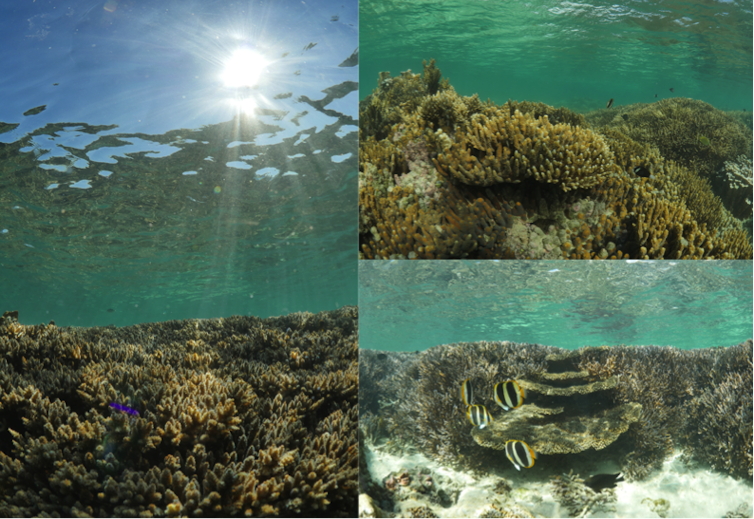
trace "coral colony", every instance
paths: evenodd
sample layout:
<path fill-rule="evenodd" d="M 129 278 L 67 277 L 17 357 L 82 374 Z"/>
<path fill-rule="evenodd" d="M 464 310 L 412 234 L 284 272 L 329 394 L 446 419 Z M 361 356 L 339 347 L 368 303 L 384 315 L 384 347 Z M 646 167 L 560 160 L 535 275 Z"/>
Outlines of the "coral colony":
<path fill-rule="evenodd" d="M 380 444 L 379 450 L 398 455 L 416 450 L 447 467 L 476 474 L 499 474 L 513 465 L 517 470 L 512 482 L 551 478 L 552 497 L 577 517 L 616 501 L 613 489 L 624 482 L 647 480 L 677 451 L 689 462 L 705 464 L 718 471 L 749 482 L 752 474 L 752 340 L 735 346 L 689 350 L 652 346 L 604 346 L 565 350 L 550 346 L 505 342 L 481 342 L 440 345 L 421 352 L 402 353 L 362 350 L 360 357 L 360 423 L 363 451 Z M 372 480 L 362 451 L 361 483 L 363 508 L 394 510 L 412 498 L 431 507 L 440 504 L 441 490 L 447 502 L 460 489 L 427 469 L 435 482 L 431 491 L 416 484 L 423 476 L 404 468 L 381 481 Z M 489 517 L 534 517 L 528 512 L 505 507 L 507 515 L 485 515 Z M 607 472 L 578 475 L 594 468 L 596 460 L 613 466 Z M 489 402 L 496 402 L 489 411 L 481 409 Z M 509 496 L 511 488 L 500 491 Z"/>
<path fill-rule="evenodd" d="M 586 116 L 540 103 L 509 101 L 502 105 L 458 95 L 431 60 L 421 76 L 408 71 L 395 78 L 382 72 L 378 88 L 360 104 L 359 193 L 360 258 L 369 259 L 513 258 L 518 259 L 695 259 L 699 258 L 752 259 L 750 190 L 752 132 L 746 125 L 700 101 L 682 98 L 664 99 L 654 103 L 617 108 L 611 105 Z"/>
<path fill-rule="evenodd" d="M 120 328 L 60 328 L 53 324 L 32 326 L 19 324 L 17 312 L 6 312 L 0 319 L 0 422 L 7 426 L 0 435 L 0 516 L 172 517 L 183 516 L 355 516 L 358 493 L 357 406 L 357 310 L 353 306 L 330 312 L 293 314 L 263 320 L 251 317 L 160 322 Z M 139 411 L 120 402 L 139 402 Z"/>

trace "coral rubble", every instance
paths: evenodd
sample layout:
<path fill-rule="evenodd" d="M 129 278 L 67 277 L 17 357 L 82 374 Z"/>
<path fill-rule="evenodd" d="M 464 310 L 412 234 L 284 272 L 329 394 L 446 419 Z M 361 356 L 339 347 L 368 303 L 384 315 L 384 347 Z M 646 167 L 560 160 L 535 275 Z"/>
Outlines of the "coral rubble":
<path fill-rule="evenodd" d="M 125 328 L 60 328 L 53 325 L 24 326 L 17 322 L 17 313 L 6 312 L 0 322 L 0 516 L 124 516 L 303 515 L 354 516 L 357 509 L 358 484 L 357 421 L 357 308 L 347 307 L 334 312 L 302 313 L 262 320 L 251 317 L 178 321 L 138 325 Z"/>
<path fill-rule="evenodd" d="M 561 476 L 555 476 L 551 479 L 550 486 L 552 490 L 553 497 L 561 504 L 566 507 L 569 513 L 573 517 L 584 517 L 598 507 L 611 509 L 611 504 L 617 500 L 614 489 L 607 489 L 601 492 L 596 492 L 584 484 L 584 480 L 572 471 Z"/>
<path fill-rule="evenodd" d="M 743 153 L 750 159 L 751 130 L 711 108 L 682 100 L 667 100 L 614 121 L 581 115 L 539 103 L 509 101 L 502 106 L 457 94 L 431 60 L 421 76 L 408 71 L 395 78 L 381 73 L 379 87 L 360 104 L 359 202 L 360 258 L 369 259 L 515 258 L 520 259 L 651 259 L 752 258 L 752 244 L 743 222 L 711 191 L 710 174 Z M 688 116 L 700 123 L 672 136 L 667 128 L 686 125 Z M 712 144 L 699 138 L 720 128 Z M 636 176 L 637 169 L 651 172 L 649 177 Z M 680 153 L 693 148 L 696 159 Z"/>

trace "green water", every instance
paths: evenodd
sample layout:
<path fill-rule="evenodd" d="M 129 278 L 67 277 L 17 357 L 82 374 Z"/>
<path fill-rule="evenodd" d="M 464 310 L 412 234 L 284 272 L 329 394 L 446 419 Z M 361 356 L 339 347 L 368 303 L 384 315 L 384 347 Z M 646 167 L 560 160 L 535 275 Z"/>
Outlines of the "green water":
<path fill-rule="evenodd" d="M 380 262 L 360 261 L 360 347 L 392 351 L 418 351 L 442 344 L 479 341 L 509 341 L 535 343 L 571 349 L 589 345 L 667 345 L 685 349 L 735 345 L 752 338 L 752 261 L 659 262 L 651 261 L 609 262 L 515 261 L 393 261 Z"/>
<path fill-rule="evenodd" d="M 217 2 L 204 6 L 162 1 L 143 6 L 114 2 L 72 2 L 64 16 L 47 4 L 2 7 L 3 68 L 15 72 L 0 79 L 0 248 L 0 312 L 18 310 L 20 323 L 88 326 L 247 315 L 266 317 L 301 311 L 318 312 L 357 304 L 357 60 L 349 59 L 358 47 L 357 4 L 318 0 L 304 5 L 295 0 L 259 5 L 252 2 Z M 239 62 L 236 57 L 251 49 L 267 60 L 255 82 L 230 83 L 224 77 L 257 67 L 253 61 Z M 46 20 L 44 30 L 30 31 L 27 19 Z"/>
<path fill-rule="evenodd" d="M 452 0 L 434 1 L 364 0 L 360 1 L 361 99 L 375 89 L 379 71 L 390 71 L 394 77 L 406 69 L 421 73 L 423 60 L 433 58 L 457 92 L 503 103 L 509 99 L 536 101 L 580 111 L 602 108 L 613 97 L 616 106 L 677 96 L 703 100 L 722 110 L 752 110 L 752 3 L 702 1 L 642 2 L 581 4 L 556 0 L 529 2 L 502 0 L 478 1 Z"/>

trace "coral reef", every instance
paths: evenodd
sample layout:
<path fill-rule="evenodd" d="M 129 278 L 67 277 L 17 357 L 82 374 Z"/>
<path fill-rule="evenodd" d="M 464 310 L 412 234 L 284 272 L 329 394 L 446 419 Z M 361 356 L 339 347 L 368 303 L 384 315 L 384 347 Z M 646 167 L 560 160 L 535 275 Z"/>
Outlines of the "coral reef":
<path fill-rule="evenodd" d="M 607 489 L 600 492 L 596 492 L 584 484 L 584 480 L 570 470 L 569 474 L 564 474 L 561 476 L 554 476 L 551 480 L 550 485 L 553 496 L 562 506 L 566 507 L 571 517 L 584 517 L 591 512 L 598 508 L 602 508 L 609 511 L 611 510 L 611 504 L 617 500 L 614 489 Z"/>
<path fill-rule="evenodd" d="M 651 259 L 752 258 L 752 243 L 744 225 L 713 192 L 701 163 L 718 168 L 746 151 L 740 145 L 752 132 L 731 119 L 683 100 L 641 111 L 613 120 L 591 118 L 592 127 L 582 115 L 538 103 L 508 101 L 502 106 L 457 94 L 445 79 L 438 83 L 437 93 L 431 93 L 428 84 L 440 76 L 433 61 L 422 76 L 405 72 L 395 79 L 383 74 L 380 85 L 360 106 L 359 205 L 360 258 L 369 259 L 515 258 L 520 259 Z M 693 110 L 702 110 L 698 132 L 722 126 L 709 146 L 695 135 L 694 148 L 706 162 L 682 160 L 674 150 L 689 144 L 685 141 L 662 147 L 657 141 L 661 133 L 637 130 L 639 123 L 666 112 L 681 121 Z M 635 175 L 636 167 L 651 172 L 648 178 Z M 646 122 L 652 129 L 660 123 Z"/>
<path fill-rule="evenodd" d="M 371 377 L 360 378 L 360 394 L 371 392 L 378 394 L 382 405 L 379 411 L 388 423 L 391 435 L 400 443 L 407 442 L 446 465 L 478 468 L 489 462 L 488 449 L 479 446 L 469 434 L 471 427 L 465 415 L 466 409 L 459 396 L 458 389 L 464 380 L 469 379 L 475 388 L 491 388 L 499 381 L 520 374 L 527 375 L 544 370 L 544 357 L 558 349 L 505 342 L 483 342 L 477 343 L 438 346 L 419 353 L 404 355 L 401 363 L 388 362 L 392 373 L 385 384 L 375 387 Z M 374 369 L 368 366 L 376 360 L 376 353 L 364 350 L 360 359 L 360 373 L 369 373 Z M 380 393 L 379 387 L 391 386 L 391 391 Z"/>
<path fill-rule="evenodd" d="M 365 350 L 360 359 L 360 392 L 377 394 L 377 402 L 370 398 L 367 409 L 386 422 L 382 435 L 389 435 L 394 442 L 410 445 L 447 466 L 485 470 L 508 463 L 503 456 L 489 456 L 489 450 L 476 441 L 491 437 L 490 444 L 500 445 L 503 436 L 495 438 L 495 431 L 511 426 L 528 428 L 521 439 L 542 453 L 562 453 L 545 456 L 536 464 L 575 455 L 583 448 L 604 448 L 608 443 L 627 480 L 646 478 L 679 446 L 688 451 L 689 456 L 739 477 L 748 477 L 752 466 L 752 416 L 751 411 L 752 341 L 735 346 L 686 350 L 669 347 L 588 347 L 570 351 L 541 345 L 504 342 L 463 343 L 439 346 L 413 354 L 396 354 Z M 529 392 L 522 407 L 508 413 L 498 410 L 491 397 L 494 384 L 514 377 Z M 485 404 L 493 415 L 493 423 L 481 430 L 468 424 L 458 388 L 467 378 L 475 389 L 475 404 Z M 607 440 L 600 440 L 596 432 L 592 438 L 577 437 L 576 419 L 591 416 L 604 412 L 622 415 Z M 560 449 L 556 442 L 538 442 L 536 434 L 558 420 L 558 415 L 570 416 L 575 427 L 567 426 L 578 441 Z M 528 414 L 532 410 L 545 410 L 537 416 Z"/>
<path fill-rule="evenodd" d="M 662 156 L 700 173 L 702 177 L 709 178 L 722 167 L 724 162 L 744 154 L 751 158 L 752 130 L 726 113 L 700 100 L 676 97 L 665 99 L 649 104 L 638 104 L 621 107 L 621 113 L 627 115 L 627 118 L 615 116 L 608 121 L 596 119 L 594 114 L 586 114 L 586 121 L 597 126 L 607 126 L 619 131 L 638 143 L 650 145 L 657 148 Z"/>
<path fill-rule="evenodd" d="M 108 516 L 307 515 L 354 516 L 357 504 L 357 308 L 347 306 L 341 310 L 316 314 L 302 313 L 262 320 L 251 317 L 163 322 L 122 328 L 59 328 L 54 325 L 25 326 L 18 323 L 16 314 L 6 312 L 0 322 L 0 502 L 0 514 L 12 516 Z M 128 407 L 133 413 L 112 408 L 113 403 Z"/>
<path fill-rule="evenodd" d="M 744 155 L 740 155 L 734 160 L 726 161 L 713 180 L 713 186 L 721 195 L 732 214 L 741 219 L 748 219 L 750 225 L 752 216 L 752 190 L 754 186 L 752 172 L 752 159 Z"/>
<path fill-rule="evenodd" d="M 486 427 L 472 429 L 471 434 L 475 441 L 483 446 L 503 451 L 507 441 L 511 439 L 523 440 L 539 454 L 576 453 L 591 448 L 600 450 L 611 444 L 635 422 L 639 420 L 641 413 L 641 405 L 636 403 L 614 405 L 606 393 L 617 386 L 617 376 L 585 384 L 589 372 L 571 372 L 550 372 L 535 374 L 534 378 L 544 380 L 536 382 L 519 378 L 517 382 L 528 394 L 526 403 L 514 413 L 505 413 Z M 546 360 L 551 361 L 558 357 L 551 355 Z"/>
<path fill-rule="evenodd" d="M 605 179 L 608 173 L 616 171 L 612 154 L 602 138 L 590 130 L 561 123 L 553 125 L 546 115 L 538 119 L 530 114 L 523 114 L 517 109 L 512 115 L 507 107 L 493 111 L 485 110 L 491 115 L 477 114 L 470 118 L 468 132 L 458 132 L 433 162 L 445 178 L 450 173 L 453 179 L 469 185 L 484 186 L 507 182 L 518 183 L 527 178 L 533 178 L 540 182 L 556 184 L 564 191 L 592 187 Z"/>

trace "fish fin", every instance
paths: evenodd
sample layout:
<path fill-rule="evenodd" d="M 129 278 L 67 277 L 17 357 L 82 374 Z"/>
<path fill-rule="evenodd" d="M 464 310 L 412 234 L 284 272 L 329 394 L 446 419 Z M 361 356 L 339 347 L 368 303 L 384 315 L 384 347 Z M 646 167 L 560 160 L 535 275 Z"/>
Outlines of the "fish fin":
<path fill-rule="evenodd" d="M 519 471 L 521 470 L 519 466 L 517 465 L 519 464 L 514 463 L 515 468 Z"/>
<path fill-rule="evenodd" d="M 502 404 L 500 404 L 502 408 L 506 411 L 508 411 L 511 409 L 507 406 Z"/>
<path fill-rule="evenodd" d="M 482 423 L 484 424 L 480 424 L 479 427 L 480 430 L 484 428 L 485 428 L 486 424 Z"/>

